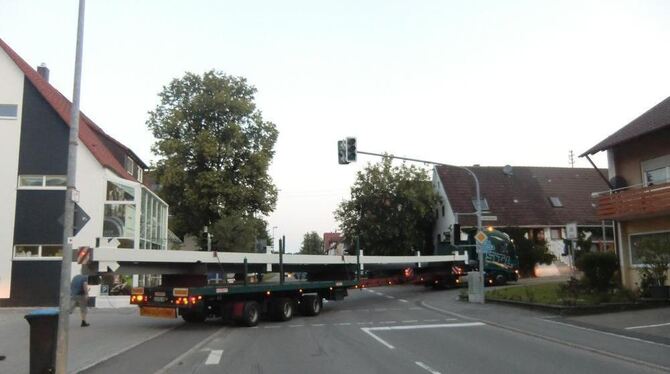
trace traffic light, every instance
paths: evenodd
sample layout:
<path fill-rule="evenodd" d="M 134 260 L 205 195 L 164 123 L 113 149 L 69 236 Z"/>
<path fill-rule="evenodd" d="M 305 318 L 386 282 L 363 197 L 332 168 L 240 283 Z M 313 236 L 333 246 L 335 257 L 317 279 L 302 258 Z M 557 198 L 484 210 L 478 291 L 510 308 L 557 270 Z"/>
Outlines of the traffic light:
<path fill-rule="evenodd" d="M 346 140 L 339 140 L 338 143 L 338 160 L 339 164 L 348 164 L 347 157 L 347 147 Z"/>
<path fill-rule="evenodd" d="M 356 138 L 354 137 L 347 137 L 346 140 L 346 158 L 348 162 L 356 162 L 357 158 L 357 149 Z"/>

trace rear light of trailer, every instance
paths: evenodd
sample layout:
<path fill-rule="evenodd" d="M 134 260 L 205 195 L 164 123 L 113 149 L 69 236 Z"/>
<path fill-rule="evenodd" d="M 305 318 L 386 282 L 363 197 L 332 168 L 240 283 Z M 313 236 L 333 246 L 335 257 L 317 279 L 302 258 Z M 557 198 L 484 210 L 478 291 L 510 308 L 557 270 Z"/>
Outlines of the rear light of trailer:
<path fill-rule="evenodd" d="M 145 298 L 144 295 L 137 295 L 136 298 L 137 302 L 141 302 L 144 301 Z"/>

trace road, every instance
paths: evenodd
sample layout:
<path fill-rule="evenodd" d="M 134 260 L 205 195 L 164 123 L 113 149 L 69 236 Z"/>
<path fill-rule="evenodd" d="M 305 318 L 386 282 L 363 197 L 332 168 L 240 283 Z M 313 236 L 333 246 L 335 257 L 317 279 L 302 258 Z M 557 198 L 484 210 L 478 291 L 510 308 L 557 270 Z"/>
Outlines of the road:
<path fill-rule="evenodd" d="M 265 322 L 254 328 L 225 326 L 214 320 L 201 325 L 180 324 L 136 347 L 89 368 L 85 373 L 402 373 L 428 373 L 481 372 L 494 370 L 498 373 L 647 373 L 670 372 L 670 334 L 648 336 L 635 331 L 604 329 L 600 330 L 583 321 L 561 318 L 499 305 L 475 305 L 457 301 L 458 290 L 434 291 L 412 286 L 403 286 L 354 291 L 343 301 L 326 303 L 319 317 L 297 317 L 285 323 Z"/>

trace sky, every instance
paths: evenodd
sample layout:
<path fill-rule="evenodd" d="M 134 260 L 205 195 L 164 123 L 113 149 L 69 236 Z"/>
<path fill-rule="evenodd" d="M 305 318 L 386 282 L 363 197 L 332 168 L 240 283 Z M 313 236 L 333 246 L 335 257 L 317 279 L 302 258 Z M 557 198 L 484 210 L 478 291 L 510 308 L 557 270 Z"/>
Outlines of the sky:
<path fill-rule="evenodd" d="M 287 236 L 287 251 L 298 251 L 304 233 L 337 231 L 333 210 L 347 197 L 357 171 L 378 158 L 360 155 L 356 164 L 337 165 L 336 140 L 349 136 L 357 136 L 359 150 L 391 154 L 457 165 L 569 167 L 569 151 L 579 155 L 670 95 L 670 1 L 536 1 L 373 1 L 252 1 L 88 0 L 86 6 L 81 109 L 110 135 L 130 147 L 147 163 L 157 160 L 150 150 L 154 140 L 145 123 L 164 85 L 188 72 L 199 73 L 214 69 L 245 78 L 257 88 L 256 102 L 265 119 L 277 124 L 279 136 L 270 173 L 280 193 L 276 208 L 267 218 L 271 233 Z M 34 67 L 45 62 L 50 69 L 50 82 L 69 98 L 72 94 L 78 0 L 0 0 L 0 37 Z M 593 158 L 599 167 L 606 167 L 606 156 L 601 153 Z M 575 157 L 575 167 L 591 167 L 585 159 Z"/>

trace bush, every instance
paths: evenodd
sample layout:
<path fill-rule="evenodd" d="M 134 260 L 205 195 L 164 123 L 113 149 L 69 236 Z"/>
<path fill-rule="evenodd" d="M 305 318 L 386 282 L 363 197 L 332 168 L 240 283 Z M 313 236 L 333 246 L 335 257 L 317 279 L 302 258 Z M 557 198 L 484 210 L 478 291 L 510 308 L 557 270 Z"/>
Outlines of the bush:
<path fill-rule="evenodd" d="M 618 269 L 618 259 L 615 253 L 609 252 L 590 252 L 582 255 L 576 263 L 577 268 L 584 273 L 584 280 L 589 287 L 598 291 L 606 291 L 614 285 L 613 279 Z"/>
<path fill-rule="evenodd" d="M 525 229 L 513 228 L 508 227 L 499 229 L 508 234 L 515 244 L 519 263 L 519 270 L 522 276 L 534 276 L 534 271 L 537 264 L 550 264 L 555 260 L 555 256 L 550 252 L 546 242 L 539 240 L 534 242 L 525 237 L 527 232 Z"/>

